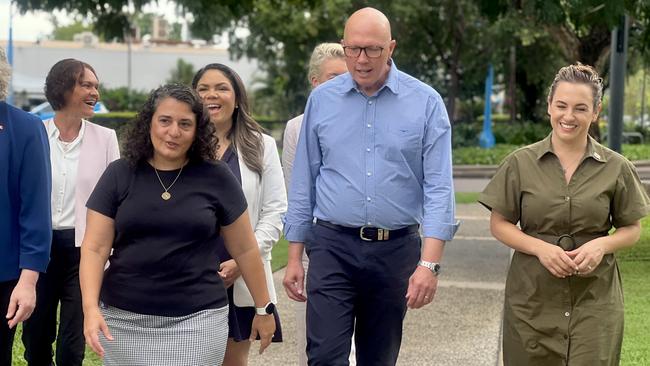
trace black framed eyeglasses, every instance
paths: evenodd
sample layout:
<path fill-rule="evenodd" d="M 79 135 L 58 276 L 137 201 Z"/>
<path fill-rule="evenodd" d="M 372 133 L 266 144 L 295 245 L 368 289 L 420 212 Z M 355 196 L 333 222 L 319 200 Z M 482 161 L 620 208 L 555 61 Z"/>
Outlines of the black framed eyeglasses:
<path fill-rule="evenodd" d="M 343 46 L 344 52 L 347 57 L 355 58 L 359 57 L 363 50 L 368 58 L 376 58 L 380 57 L 383 51 L 384 47 L 376 46 L 361 47 L 353 46 Z"/>

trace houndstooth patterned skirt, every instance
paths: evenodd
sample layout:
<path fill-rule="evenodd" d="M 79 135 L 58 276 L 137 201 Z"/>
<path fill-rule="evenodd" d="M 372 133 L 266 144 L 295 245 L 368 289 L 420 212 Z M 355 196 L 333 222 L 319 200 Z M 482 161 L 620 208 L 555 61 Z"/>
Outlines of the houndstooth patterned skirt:
<path fill-rule="evenodd" d="M 227 342 L 228 330 L 228 307 L 204 310 L 183 317 L 170 317 L 138 314 L 102 304 L 101 310 L 114 340 L 109 342 L 100 331 L 99 341 L 106 352 L 102 363 L 106 366 L 217 366 L 222 365 Z"/>

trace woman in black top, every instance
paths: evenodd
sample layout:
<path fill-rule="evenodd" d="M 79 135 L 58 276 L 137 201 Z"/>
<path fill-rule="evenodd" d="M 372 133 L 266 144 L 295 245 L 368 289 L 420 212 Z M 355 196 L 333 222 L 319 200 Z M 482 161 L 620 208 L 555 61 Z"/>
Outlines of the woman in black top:
<path fill-rule="evenodd" d="M 242 189 L 225 164 L 213 161 L 215 141 L 214 129 L 198 95 L 188 88 L 180 85 L 167 85 L 154 91 L 138 115 L 127 138 L 122 159 L 110 164 L 88 201 L 87 229 L 82 248 L 80 275 L 84 313 L 84 332 L 87 342 L 95 352 L 104 357 L 104 365 L 160 364 L 171 365 L 218 365 L 222 362 L 227 336 L 227 301 L 223 283 L 217 272 L 219 265 L 216 244 L 220 233 L 228 250 L 237 263 L 252 294 L 259 314 L 272 312 L 260 255 L 250 224 Z M 252 336 L 261 335 L 261 352 L 269 345 L 275 329 L 274 318 L 269 315 L 256 315 L 252 321 Z M 103 269 L 110 255 L 110 266 L 104 274 Z"/>

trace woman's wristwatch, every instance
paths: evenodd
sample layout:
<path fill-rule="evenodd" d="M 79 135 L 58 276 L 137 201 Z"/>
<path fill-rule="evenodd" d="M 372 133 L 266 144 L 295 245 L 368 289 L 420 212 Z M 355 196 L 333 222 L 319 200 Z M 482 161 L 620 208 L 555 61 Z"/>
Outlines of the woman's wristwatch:
<path fill-rule="evenodd" d="M 275 310 L 275 306 L 272 302 L 268 302 L 264 307 L 256 307 L 255 309 L 256 315 L 264 316 L 273 314 Z"/>
<path fill-rule="evenodd" d="M 435 275 L 433 276 L 437 276 L 440 274 L 441 268 L 440 264 L 438 263 L 425 261 L 423 260 L 419 260 L 417 265 L 422 266 L 427 268 Z"/>

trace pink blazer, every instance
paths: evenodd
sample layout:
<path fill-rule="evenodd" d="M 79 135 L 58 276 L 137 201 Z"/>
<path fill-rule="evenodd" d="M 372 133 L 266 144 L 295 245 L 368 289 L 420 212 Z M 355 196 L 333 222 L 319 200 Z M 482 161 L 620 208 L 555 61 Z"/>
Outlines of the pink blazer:
<path fill-rule="evenodd" d="M 86 121 L 83 139 L 81 143 L 81 148 L 77 171 L 75 198 L 75 246 L 81 246 L 86 226 L 86 203 L 95 186 L 108 164 L 120 157 L 118 142 L 116 134 L 114 130 Z M 53 123 L 52 119 L 44 121 L 47 129 L 49 123 Z"/>

